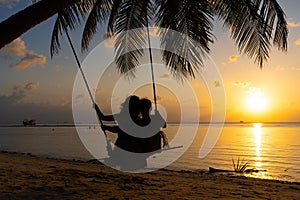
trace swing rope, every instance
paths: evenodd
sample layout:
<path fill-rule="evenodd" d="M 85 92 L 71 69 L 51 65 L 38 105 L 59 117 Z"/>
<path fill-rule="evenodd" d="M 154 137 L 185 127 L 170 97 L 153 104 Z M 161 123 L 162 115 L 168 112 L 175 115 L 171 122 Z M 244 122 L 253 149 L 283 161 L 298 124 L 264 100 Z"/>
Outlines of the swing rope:
<path fill-rule="evenodd" d="M 158 110 L 157 105 L 156 86 L 155 83 L 155 79 L 153 63 L 152 49 L 151 45 L 150 34 L 149 27 L 149 23 L 148 23 L 146 28 L 147 30 L 148 43 L 149 53 L 150 65 L 151 69 L 152 81 L 153 92 L 155 108 L 155 112 L 159 111 Z M 163 147 L 169 147 L 168 139 L 167 138 L 166 134 L 162 131 L 160 131 L 160 134 L 163 141 Z"/>
<path fill-rule="evenodd" d="M 73 53 L 79 69 L 83 78 L 85 84 L 91 100 L 94 105 L 95 103 L 94 99 L 93 97 L 88 83 L 84 73 L 82 69 L 81 65 L 75 50 L 70 37 L 68 32 L 65 28 L 65 31 L 68 41 Z"/>
<path fill-rule="evenodd" d="M 103 126 L 103 122 L 100 116 L 101 116 L 101 112 L 93 97 L 88 83 L 84 73 L 81 66 L 80 62 L 74 47 L 69 34 L 67 28 L 65 27 L 64 29 L 70 46 L 71 48 L 76 61 L 79 69 L 83 78 L 85 84 L 91 100 L 95 108 L 97 115 L 98 121 L 99 121 L 101 126 Z M 104 134 L 106 137 L 107 141 L 109 141 L 107 137 L 107 134 L 105 130 L 102 130 Z"/>
<path fill-rule="evenodd" d="M 156 90 L 155 81 L 154 70 L 153 63 L 152 50 L 150 36 L 149 25 L 146 27 L 147 29 L 148 42 L 149 50 L 150 63 L 152 78 L 152 83 L 153 91 L 154 101 L 155 107 L 155 111 L 157 111 L 157 101 Z"/>

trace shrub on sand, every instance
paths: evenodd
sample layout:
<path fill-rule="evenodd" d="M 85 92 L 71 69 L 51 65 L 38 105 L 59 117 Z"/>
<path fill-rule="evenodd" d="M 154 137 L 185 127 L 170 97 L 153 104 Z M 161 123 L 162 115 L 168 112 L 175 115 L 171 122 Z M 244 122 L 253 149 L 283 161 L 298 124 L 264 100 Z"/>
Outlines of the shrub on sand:
<path fill-rule="evenodd" d="M 248 171 L 247 168 L 248 170 L 249 165 L 249 161 L 240 160 L 240 159 L 239 157 L 235 163 L 234 159 L 232 159 L 234 170 L 235 172 L 240 173 L 244 173 Z"/>

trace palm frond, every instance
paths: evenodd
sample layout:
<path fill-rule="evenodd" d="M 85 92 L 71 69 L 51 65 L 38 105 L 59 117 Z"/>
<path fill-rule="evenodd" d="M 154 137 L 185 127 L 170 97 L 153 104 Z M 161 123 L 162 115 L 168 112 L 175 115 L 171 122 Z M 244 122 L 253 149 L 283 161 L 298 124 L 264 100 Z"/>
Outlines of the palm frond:
<path fill-rule="evenodd" d="M 234 39 L 241 53 L 247 54 L 250 58 L 254 58 L 256 63 L 258 63 L 261 68 L 264 62 L 268 60 L 272 41 L 281 50 L 287 50 L 287 34 L 288 36 L 287 25 L 284 13 L 278 4 L 275 0 L 214 0 L 212 4 L 213 8 L 219 17 L 224 20 L 224 26 L 230 30 L 232 38 Z"/>
<path fill-rule="evenodd" d="M 96 33 L 98 25 L 100 25 L 104 24 L 108 17 L 109 17 L 111 8 L 113 3 L 113 0 L 97 0 L 93 6 L 93 7 L 89 15 L 85 24 L 84 31 L 83 30 L 82 40 L 81 44 L 82 50 L 87 50 L 89 45 L 90 41 L 95 33 Z"/>
<path fill-rule="evenodd" d="M 160 0 L 155 3 L 159 4 L 159 14 L 157 18 L 157 25 L 165 29 L 160 32 L 162 48 L 168 50 L 163 52 L 163 59 L 176 77 L 185 76 L 195 76 L 195 72 L 203 65 L 203 59 L 210 50 L 209 45 L 213 42 L 212 27 L 212 13 L 210 8 L 210 4 L 206 1 L 187 0 L 183 1 L 179 0 L 172 0 L 160 1 Z M 178 34 L 171 33 L 176 30 Z M 172 55 L 171 51 L 177 55 Z"/>
<path fill-rule="evenodd" d="M 51 39 L 50 50 L 51 57 L 59 52 L 61 45 L 60 47 L 59 35 L 62 35 L 63 31 L 70 29 L 70 30 L 74 30 L 80 23 L 84 18 L 85 16 L 89 11 L 92 5 L 94 5 L 94 4 L 96 0 L 83 0 L 66 8 L 58 12 L 57 16 L 52 33 Z"/>
<path fill-rule="evenodd" d="M 114 27 L 113 29 L 116 33 L 120 33 L 120 32 L 129 30 L 137 28 L 142 28 L 146 26 L 148 26 L 148 22 L 153 16 L 152 17 L 153 5 L 152 0 L 126 0 L 124 1 L 123 1 L 118 12 L 115 20 L 113 24 L 110 24 Z"/>
<path fill-rule="evenodd" d="M 125 0 L 120 7 L 117 14 L 115 19 L 115 23 L 111 25 L 113 31 L 117 33 L 115 45 L 117 67 L 121 73 L 127 73 L 134 68 L 139 65 L 139 61 L 144 53 L 143 49 L 146 42 L 146 36 L 145 32 L 143 28 L 148 25 L 148 21 L 151 16 L 151 10 L 153 5 L 151 0 L 144 1 L 136 0 Z M 131 71 L 131 76 L 134 71 Z"/>
<path fill-rule="evenodd" d="M 286 17 L 284 12 L 276 0 L 270 0 L 270 12 L 268 15 L 267 19 L 275 18 L 276 15 L 277 21 L 276 25 L 275 23 L 275 19 L 274 21 L 270 20 L 269 24 L 271 27 L 275 27 L 274 35 L 273 40 L 273 44 L 278 47 L 279 50 L 283 51 L 287 51 L 287 45 L 288 31 Z"/>
<path fill-rule="evenodd" d="M 140 62 L 139 63 L 140 58 L 144 55 L 144 51 L 141 47 L 142 45 L 145 41 L 145 34 L 143 30 L 139 29 L 134 29 L 132 30 L 124 31 L 117 35 L 116 41 L 115 42 L 116 56 L 116 60 L 117 68 L 122 74 L 126 74 L 131 76 L 134 75 L 134 69 L 138 66 Z"/>
<path fill-rule="evenodd" d="M 108 24 L 107 32 L 109 33 L 113 33 L 113 35 L 116 31 L 115 28 L 116 20 L 118 16 L 119 12 L 120 11 L 123 0 L 114 0 L 114 2 L 111 8 L 111 12 L 109 17 Z"/>
<path fill-rule="evenodd" d="M 160 32 L 162 49 L 164 49 L 163 56 L 164 61 L 175 77 L 194 77 L 196 72 L 204 65 L 204 59 L 210 51 L 210 44 L 213 43 L 212 25 L 213 17 L 217 16 L 224 21 L 224 27 L 228 29 L 238 48 L 241 53 L 246 54 L 256 62 L 261 68 L 268 59 L 272 45 L 276 46 L 280 51 L 287 51 L 287 39 L 288 33 L 286 17 L 277 0 L 206 0 L 202 1 L 196 0 L 80 0 L 79 2 L 68 7 L 60 11 L 54 26 L 50 45 L 51 56 L 59 51 L 60 47 L 60 37 L 65 30 L 74 30 L 87 15 L 88 17 L 84 29 L 82 40 L 82 50 L 87 50 L 91 39 L 96 32 L 98 25 L 104 24 L 108 19 L 107 26 L 108 36 L 116 36 L 115 45 L 117 69 L 122 73 L 128 73 L 138 65 L 141 58 L 144 54 L 143 49 L 146 43 L 146 35 L 143 29 L 135 30 L 137 28 L 143 28 L 150 25 L 155 21 L 157 27 L 163 28 Z"/>
<path fill-rule="evenodd" d="M 62 19 L 58 16 L 55 22 L 52 32 L 50 47 L 50 53 L 52 58 L 55 55 L 53 54 L 58 54 L 58 53 L 61 48 L 60 40 L 59 39 L 59 34 L 61 37 L 62 33 L 62 24 L 61 26 L 62 22 L 60 20 Z"/>

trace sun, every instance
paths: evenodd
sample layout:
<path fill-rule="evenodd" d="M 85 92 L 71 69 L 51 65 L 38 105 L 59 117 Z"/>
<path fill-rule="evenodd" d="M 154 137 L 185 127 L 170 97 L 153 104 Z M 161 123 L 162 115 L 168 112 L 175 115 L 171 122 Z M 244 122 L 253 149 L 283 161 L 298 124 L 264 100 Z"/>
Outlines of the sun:
<path fill-rule="evenodd" d="M 247 100 L 247 107 L 252 111 L 258 112 L 259 111 L 265 110 L 267 106 L 267 102 L 266 97 L 259 91 L 261 90 L 255 90 L 250 92 L 248 97 Z"/>

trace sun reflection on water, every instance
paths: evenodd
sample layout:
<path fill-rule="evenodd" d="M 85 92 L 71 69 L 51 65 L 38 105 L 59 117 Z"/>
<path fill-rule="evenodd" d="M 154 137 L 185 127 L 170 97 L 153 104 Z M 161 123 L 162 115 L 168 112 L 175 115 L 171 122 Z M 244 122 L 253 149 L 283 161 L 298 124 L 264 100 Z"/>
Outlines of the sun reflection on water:
<path fill-rule="evenodd" d="M 253 125 L 254 129 L 255 145 L 256 154 L 255 163 L 255 167 L 257 168 L 261 168 L 263 166 L 261 160 L 262 162 L 261 157 L 261 144 L 262 140 L 261 142 L 262 130 L 262 124 L 260 123 L 254 123 Z"/>

